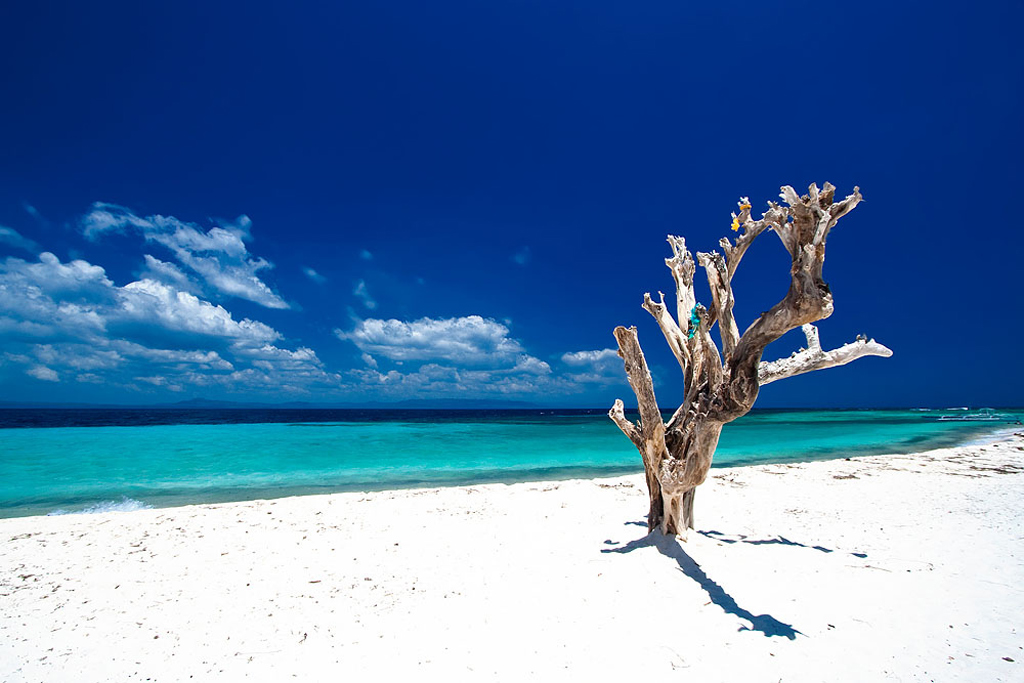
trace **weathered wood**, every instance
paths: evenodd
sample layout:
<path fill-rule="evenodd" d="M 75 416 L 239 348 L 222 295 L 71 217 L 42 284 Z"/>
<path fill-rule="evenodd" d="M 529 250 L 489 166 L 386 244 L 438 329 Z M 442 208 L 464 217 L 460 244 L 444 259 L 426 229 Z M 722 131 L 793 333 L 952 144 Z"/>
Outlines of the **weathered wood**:
<path fill-rule="evenodd" d="M 835 187 L 826 182 L 821 190 L 813 183 L 802 197 L 790 185 L 780 188 L 785 206 L 771 201 L 759 220 L 752 220 L 748 198 L 740 198 L 739 214 L 733 213 L 733 227 L 743 231 L 732 244 L 726 237 L 719 241 L 724 253 L 699 253 L 697 261 L 705 270 L 713 299 L 708 310 L 695 301 L 693 279 L 696 264 L 682 237 L 667 236 L 674 255 L 665 261 L 675 279 L 677 316 L 674 320 L 660 292 L 658 302 L 645 293 L 643 307 L 655 318 L 684 375 L 684 400 L 666 424 L 657 405 L 651 377 L 634 328 L 617 327 L 614 333 L 641 416 L 639 425 L 626 420 L 622 400 L 617 400 L 608 414 L 638 449 L 644 462 L 650 500 L 648 530 L 660 527 L 665 534 L 684 534 L 694 523 L 693 509 L 696 488 L 705 481 L 723 426 L 748 412 L 753 406 L 761 385 L 805 372 L 839 366 L 868 355 L 890 356 L 892 351 L 873 340 L 861 339 L 828 352 L 821 349 L 813 322 L 829 317 L 833 309 L 832 295 L 822 278 L 826 240 L 836 223 L 863 200 L 858 188 L 841 202 L 834 202 Z M 759 317 L 741 334 L 732 313 L 735 301 L 731 281 L 750 244 L 766 229 L 776 233 L 791 256 L 791 283 L 785 298 Z M 803 326 L 809 347 L 788 358 L 770 362 L 760 360 L 766 346 L 790 330 Z M 721 355 L 709 332 L 717 322 L 722 342 Z M 692 326 L 691 315 L 700 322 Z"/>
<path fill-rule="evenodd" d="M 652 379 L 637 337 L 636 327 L 617 327 L 614 332 L 619 348 L 619 355 L 623 358 L 628 380 L 637 398 L 640 417 L 636 444 L 644 464 L 650 499 L 650 507 L 648 519 L 649 531 L 661 522 L 663 504 L 659 474 L 666 453 L 665 438 L 665 428 L 655 396 Z M 618 419 L 620 403 L 617 401 L 610 414 L 622 430 L 626 421 L 623 413 L 621 423 Z"/>
<path fill-rule="evenodd" d="M 653 316 L 658 323 L 668 344 L 680 366 L 681 370 L 685 373 L 690 362 L 691 354 L 687 339 L 669 312 L 664 302 L 664 294 L 659 291 L 660 301 L 656 302 L 650 297 L 649 293 L 645 294 L 643 307 Z"/>
<path fill-rule="evenodd" d="M 624 405 L 621 399 L 616 399 L 612 407 L 609 412 L 609 416 L 638 449 L 643 449 L 644 444 L 638 425 L 627 420 L 624 413 Z"/>
<path fill-rule="evenodd" d="M 823 351 L 820 346 L 817 329 L 814 325 L 809 324 L 802 326 L 808 342 L 808 348 L 795 353 L 789 357 L 770 362 L 761 361 L 758 372 L 759 382 L 762 386 L 771 382 L 809 372 L 844 365 L 864 356 L 890 357 L 893 353 L 890 349 L 872 339 L 861 338 L 830 351 Z"/>
<path fill-rule="evenodd" d="M 732 310 L 735 303 L 725 260 L 722 255 L 716 252 L 709 253 L 698 253 L 698 263 L 705 268 L 711 292 L 714 311 L 717 315 L 720 334 L 722 342 L 722 354 L 728 364 L 740 337 L 737 325 L 733 316 Z"/>

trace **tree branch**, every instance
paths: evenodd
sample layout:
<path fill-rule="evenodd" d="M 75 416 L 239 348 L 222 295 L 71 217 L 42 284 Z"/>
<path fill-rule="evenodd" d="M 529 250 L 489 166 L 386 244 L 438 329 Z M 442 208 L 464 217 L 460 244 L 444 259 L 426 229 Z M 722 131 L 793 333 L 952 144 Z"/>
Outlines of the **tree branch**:
<path fill-rule="evenodd" d="M 729 362 L 728 381 L 713 412 L 713 418 L 728 422 L 750 410 L 758 393 L 761 358 L 766 346 L 790 330 L 828 317 L 833 311 L 832 295 L 822 276 L 826 240 L 829 232 L 839 219 L 855 207 L 862 199 L 858 188 L 842 202 L 833 203 L 835 187 L 827 182 L 822 192 L 812 183 L 807 194 L 799 198 L 791 186 L 781 187 L 781 196 L 789 205 L 784 211 L 785 217 L 774 227 L 792 257 L 790 288 L 785 297 L 751 324 L 740 338 Z"/>
<path fill-rule="evenodd" d="M 645 293 L 643 307 L 655 318 L 668 344 L 685 375 L 691 356 L 689 347 L 685 336 L 665 306 L 663 293 L 659 292 L 660 302 L 654 302 L 649 293 Z"/>
<path fill-rule="evenodd" d="M 735 242 L 723 238 L 719 243 L 723 252 L 698 253 L 696 262 L 705 269 L 712 297 L 708 309 L 696 302 L 694 287 L 695 260 L 682 237 L 668 235 L 673 257 L 665 260 L 676 282 L 676 317 L 667 308 L 663 293 L 658 301 L 645 293 L 643 307 L 654 317 L 682 369 L 684 383 L 683 400 L 666 425 L 657 404 L 651 374 L 639 344 L 636 328 L 617 327 L 614 332 L 630 385 L 637 398 L 641 421 L 635 423 L 626 419 L 623 401 L 616 400 L 608 415 L 642 454 L 649 495 L 648 530 L 660 527 L 665 534 L 683 533 L 693 526 L 693 497 L 695 488 L 706 480 L 723 425 L 747 413 L 753 406 L 762 384 L 802 373 L 842 365 L 867 355 L 889 356 L 893 353 L 881 344 L 862 338 L 831 351 L 823 351 L 813 322 L 830 316 L 833 306 L 831 292 L 821 276 L 829 230 L 862 200 L 858 188 L 841 202 L 835 202 L 835 187 L 826 182 L 821 189 L 812 184 L 801 198 L 790 185 L 780 188 L 785 205 L 770 201 L 760 220 L 751 220 L 749 199 L 740 198 L 738 214 L 732 213 Z M 789 289 L 783 298 L 757 319 L 740 335 L 735 319 L 732 279 L 749 246 L 766 229 L 775 231 L 791 257 Z M 808 348 L 776 362 L 761 362 L 765 347 L 793 328 L 803 326 Z M 722 355 L 711 337 L 711 327 L 719 323 Z"/>
<path fill-rule="evenodd" d="M 664 426 L 655 396 L 652 378 L 639 343 L 635 326 L 627 328 L 620 326 L 615 328 L 614 335 L 619 345 L 619 355 L 623 358 L 628 380 L 637 398 L 640 415 L 640 434 L 644 442 L 659 441 L 663 451 L 664 445 Z"/>
<path fill-rule="evenodd" d="M 666 430 L 655 397 L 652 378 L 639 344 L 635 327 L 626 328 L 619 326 L 613 331 L 619 347 L 619 355 L 623 358 L 628 380 L 637 398 L 641 421 L 638 428 L 625 420 L 621 399 L 616 401 L 608 414 L 637 446 L 643 461 L 650 497 L 650 508 L 648 516 L 648 526 L 649 532 L 662 518 L 663 500 L 658 476 L 663 462 L 668 455 L 665 438 Z"/>
<path fill-rule="evenodd" d="M 778 380 L 813 371 L 844 365 L 862 357 L 871 356 L 889 357 L 893 354 L 890 349 L 872 340 L 861 338 L 831 351 L 823 351 L 820 345 L 817 328 L 813 325 L 807 324 L 802 327 L 807 338 L 808 348 L 795 353 L 789 357 L 770 362 L 760 362 L 758 370 L 758 379 L 761 386 Z"/>
<path fill-rule="evenodd" d="M 644 449 L 643 441 L 638 426 L 627 419 L 624 414 L 624 405 L 622 399 L 616 399 L 608 414 L 613 421 L 620 429 L 633 443 L 642 454 Z"/>
<path fill-rule="evenodd" d="M 825 255 L 825 239 L 837 220 L 855 207 L 862 199 L 858 188 L 841 203 L 831 204 L 834 187 L 826 182 L 824 193 L 820 193 L 816 185 L 812 184 L 808 195 L 799 198 L 790 186 L 782 187 L 782 196 L 791 204 L 788 211 L 793 223 L 788 224 L 788 231 L 793 241 L 791 252 L 793 256 L 791 285 L 786 297 L 757 320 L 744 332 L 740 342 L 748 353 L 760 347 L 761 351 L 769 343 L 795 327 L 828 317 L 832 311 L 832 298 L 827 286 L 820 277 Z M 821 206 L 824 201 L 828 207 Z"/>
<path fill-rule="evenodd" d="M 693 276 L 695 269 L 694 261 L 691 254 L 685 247 L 685 238 L 669 235 L 667 239 L 673 250 L 673 257 L 665 260 L 665 264 L 671 269 L 676 285 L 677 293 L 677 321 L 689 320 L 692 309 L 697 304 L 693 288 Z"/>
<path fill-rule="evenodd" d="M 705 268 L 712 296 L 714 311 L 718 318 L 720 334 L 722 341 L 722 354 L 728 363 L 739 339 L 739 332 L 733 314 L 733 308 L 735 301 L 725 260 L 722 255 L 716 252 L 709 253 L 698 253 L 697 258 L 699 264 Z"/>
<path fill-rule="evenodd" d="M 728 267 L 727 271 L 730 281 L 733 276 L 745 252 L 755 239 L 767 228 L 777 228 L 777 226 L 785 224 L 786 212 L 775 202 L 768 202 L 769 210 L 762 214 L 761 220 L 754 221 L 750 219 L 750 205 L 747 197 L 741 197 L 740 202 L 740 214 L 735 217 L 738 224 L 742 226 L 743 232 L 736 240 L 735 246 L 731 244 L 728 238 L 723 237 L 719 243 L 725 254 Z"/>
<path fill-rule="evenodd" d="M 724 373 L 719 352 L 710 336 L 707 310 L 699 304 L 696 308 L 697 315 L 701 322 L 694 336 L 693 362 L 688 382 L 685 386 L 684 400 L 667 424 L 666 429 L 674 428 L 689 412 L 696 400 L 701 396 L 707 396 L 709 392 L 720 385 Z"/>
<path fill-rule="evenodd" d="M 742 227 L 743 231 L 734 246 L 727 237 L 723 237 L 719 243 L 725 255 L 726 268 L 724 277 L 718 278 L 727 284 L 731 291 L 731 281 L 746 251 L 752 243 L 765 229 L 772 228 L 779 232 L 778 226 L 784 226 L 787 214 L 776 202 L 768 202 L 769 210 L 763 213 L 760 220 L 756 221 L 750 220 L 750 212 L 751 206 L 747 197 L 741 197 L 739 201 L 740 215 L 733 214 L 733 226 Z M 715 302 L 708 319 L 709 329 L 719 319 L 718 302 Z M 723 347 L 723 352 L 728 357 L 732 349 L 726 351 Z M 712 291 L 716 286 L 712 285 Z"/>

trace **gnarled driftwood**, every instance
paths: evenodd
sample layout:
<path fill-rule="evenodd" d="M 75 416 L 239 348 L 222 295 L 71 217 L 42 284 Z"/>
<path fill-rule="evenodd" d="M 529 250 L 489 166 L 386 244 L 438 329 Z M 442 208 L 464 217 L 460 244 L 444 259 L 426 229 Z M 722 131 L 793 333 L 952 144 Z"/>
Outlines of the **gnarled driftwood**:
<path fill-rule="evenodd" d="M 693 527 L 694 492 L 707 476 L 723 425 L 744 415 L 752 408 L 761 385 L 802 373 L 842 365 L 868 355 L 891 356 L 891 350 L 873 340 L 859 339 L 831 351 L 822 351 L 813 322 L 829 317 L 833 309 L 832 295 L 822 277 L 826 241 L 831 228 L 863 199 L 858 189 L 841 201 L 834 201 L 835 188 L 827 182 L 821 190 L 813 183 L 804 197 L 787 185 L 780 190 L 784 205 L 771 201 L 759 220 L 752 220 L 748 198 L 740 198 L 738 214 L 733 214 L 734 226 L 743 230 L 733 244 L 726 237 L 719 241 L 724 253 L 697 253 L 696 264 L 682 237 L 668 236 L 674 255 L 665 261 L 676 283 L 676 319 L 672 317 L 661 292 L 657 301 L 645 293 L 643 307 L 654 317 L 682 370 L 684 381 L 683 402 L 665 423 L 655 397 L 653 382 L 634 328 L 617 327 L 614 332 L 630 384 L 637 397 L 640 423 L 627 420 L 622 401 L 617 400 L 608 414 L 638 449 L 643 459 L 650 498 L 648 530 L 660 527 L 665 534 L 680 534 Z M 765 230 L 775 231 L 792 258 L 790 287 L 785 297 L 751 324 L 741 336 L 733 314 L 734 296 L 730 282 L 749 245 Z M 766 363 L 761 359 L 766 346 L 794 328 L 802 327 L 808 341 L 808 348 L 781 360 Z M 697 264 L 704 269 L 713 296 L 708 309 L 697 304 L 692 283 Z M 717 322 L 722 347 L 720 351 L 709 332 Z"/>

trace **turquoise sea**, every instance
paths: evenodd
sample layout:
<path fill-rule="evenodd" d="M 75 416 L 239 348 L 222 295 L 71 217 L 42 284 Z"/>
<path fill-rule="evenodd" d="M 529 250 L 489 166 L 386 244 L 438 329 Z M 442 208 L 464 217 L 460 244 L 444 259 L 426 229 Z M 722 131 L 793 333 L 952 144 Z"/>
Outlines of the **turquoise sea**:
<path fill-rule="evenodd" d="M 639 454 L 601 410 L 543 411 L 174 410 L 140 409 L 136 410 L 0 410 L 0 517 L 156 507 L 341 491 L 602 476 L 642 471 Z M 1020 424 L 1024 410 L 944 410 L 756 411 L 725 427 L 715 459 L 715 466 L 815 460 L 923 450 L 979 440 Z"/>

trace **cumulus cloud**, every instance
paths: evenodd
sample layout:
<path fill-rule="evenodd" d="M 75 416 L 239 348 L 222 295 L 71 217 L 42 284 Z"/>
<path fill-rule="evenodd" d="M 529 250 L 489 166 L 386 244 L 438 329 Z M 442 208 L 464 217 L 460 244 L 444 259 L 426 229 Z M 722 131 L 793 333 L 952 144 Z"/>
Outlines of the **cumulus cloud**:
<path fill-rule="evenodd" d="M 51 382 L 58 382 L 60 381 L 58 373 L 51 368 L 41 365 L 35 365 L 25 370 L 26 374 L 27 374 L 41 380 Z"/>
<path fill-rule="evenodd" d="M 269 308 L 284 309 L 290 306 L 256 275 L 261 271 L 273 267 L 267 260 L 253 257 L 248 251 L 245 242 L 251 240 L 249 218 L 243 215 L 233 223 L 214 227 L 206 231 L 194 224 L 182 221 L 172 216 L 158 215 L 139 217 L 126 207 L 98 202 L 81 221 L 82 230 L 87 238 L 94 240 L 109 232 L 137 231 L 147 240 L 165 246 L 182 265 L 200 277 L 203 283 L 217 293 L 249 300 Z M 147 261 L 147 267 L 154 265 Z"/>
<path fill-rule="evenodd" d="M 246 319 L 235 321 L 231 314 L 221 306 L 200 299 L 192 294 L 176 290 L 169 286 L 152 280 L 142 280 L 127 284 L 119 291 L 121 307 L 117 314 L 119 318 L 157 325 L 172 330 L 222 338 L 261 342 L 270 341 L 280 338 L 279 333 L 263 323 Z"/>
<path fill-rule="evenodd" d="M 618 383 L 624 380 L 623 364 L 615 349 L 606 348 L 598 350 L 586 350 L 566 353 L 561 356 L 562 363 L 569 368 L 569 372 L 565 375 L 567 380 L 579 384 L 607 384 Z"/>
<path fill-rule="evenodd" d="M 31 352 L 40 362 L 47 365 L 59 365 L 81 371 L 115 368 L 124 360 L 115 350 L 99 349 L 89 344 L 62 343 L 60 344 L 36 344 Z"/>
<path fill-rule="evenodd" d="M 617 351 L 613 349 L 608 348 L 600 350 L 590 350 L 564 353 L 561 358 L 562 362 L 572 367 L 586 367 L 593 366 L 597 364 L 606 364 L 610 362 L 620 362 Z"/>
<path fill-rule="evenodd" d="M 233 316 L 227 309 L 174 286 L 173 266 L 154 259 L 147 264 L 152 271 L 163 269 L 164 281 L 145 278 L 118 287 L 102 268 L 78 259 L 67 264 L 45 251 L 36 263 L 13 258 L 0 262 L 0 344 L 5 348 L 4 362 L 38 379 L 57 383 L 65 378 L 85 383 L 177 390 L 187 386 L 221 388 L 228 391 L 245 391 L 254 387 L 270 392 L 278 385 L 290 393 L 300 393 L 315 387 L 337 387 L 341 377 L 327 372 L 313 350 L 305 347 L 291 350 L 279 346 L 283 335 L 263 322 Z"/>
<path fill-rule="evenodd" d="M 375 357 L 382 357 L 394 361 L 418 361 L 443 360 L 465 366 L 494 366 L 513 362 L 524 350 L 518 341 L 509 337 L 509 328 L 498 322 L 475 315 L 465 317 L 441 319 L 423 318 L 410 322 L 393 319 L 370 319 L 359 321 L 352 332 L 334 331 L 340 339 L 353 342 L 361 351 Z"/>
<path fill-rule="evenodd" d="M 44 251 L 38 262 L 30 263 L 20 259 L 10 258 L 0 264 L 0 329 L 6 337 L 17 339 L 42 339 L 50 337 L 90 335 L 101 332 L 105 323 L 98 311 L 111 305 L 115 296 L 113 284 L 106 276 L 104 270 L 82 261 L 63 264 L 52 254 Z"/>
<path fill-rule="evenodd" d="M 548 363 L 529 354 L 518 340 L 511 337 L 508 325 L 480 316 L 472 315 L 458 318 L 423 318 L 411 321 L 372 319 L 358 321 L 353 331 L 334 331 L 339 339 L 352 342 L 362 353 L 361 357 L 366 367 L 348 371 L 347 379 L 362 390 L 385 399 L 417 397 L 468 397 L 499 396 L 508 398 L 535 395 L 540 392 L 572 389 L 563 379 L 554 376 Z"/>
<path fill-rule="evenodd" d="M 139 278 L 163 282 L 180 290 L 198 293 L 199 289 L 196 284 L 176 265 L 158 259 L 149 254 L 144 255 L 145 266 Z"/>
<path fill-rule="evenodd" d="M 540 393 L 570 393 L 576 389 L 563 379 L 545 374 L 524 373 L 510 368 L 498 370 L 467 370 L 445 365 L 429 363 L 411 372 L 392 370 L 385 372 L 366 368 L 349 371 L 348 377 L 364 391 L 386 399 L 418 397 L 441 398 L 476 398 L 490 396 L 505 398 L 535 397 Z"/>
<path fill-rule="evenodd" d="M 217 370 L 234 370 L 234 366 L 220 355 L 217 351 L 207 350 L 190 350 L 151 348 L 125 340 L 114 340 L 111 345 L 122 357 L 142 359 L 156 363 L 165 364 L 172 364 L 180 368 L 188 366 L 193 368 Z"/>
<path fill-rule="evenodd" d="M 60 295 L 64 300 L 89 301 L 108 295 L 113 284 L 107 277 L 103 268 L 79 259 L 64 264 L 51 252 L 44 252 L 39 255 L 39 262 L 29 262 L 19 259 L 8 259 L 0 270 L 11 275 L 12 280 L 28 284 L 49 295 Z"/>
<path fill-rule="evenodd" d="M 33 241 L 20 235 L 16 230 L 4 226 L 0 226 L 0 243 L 7 244 L 16 248 L 35 253 L 38 251 L 38 245 Z"/>

